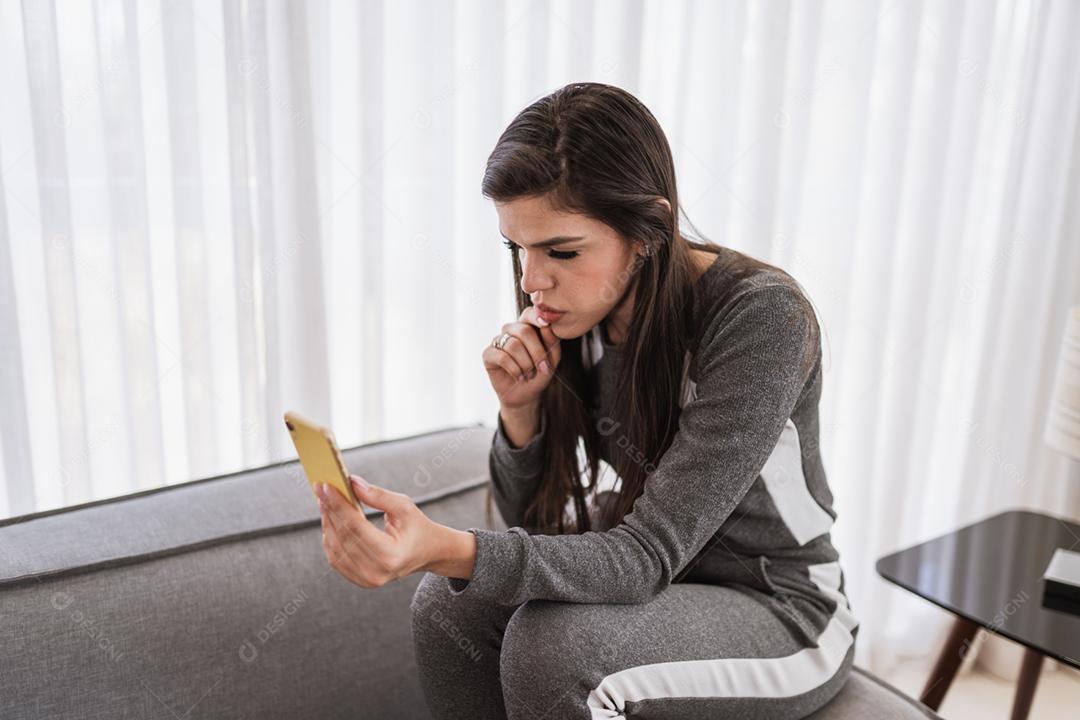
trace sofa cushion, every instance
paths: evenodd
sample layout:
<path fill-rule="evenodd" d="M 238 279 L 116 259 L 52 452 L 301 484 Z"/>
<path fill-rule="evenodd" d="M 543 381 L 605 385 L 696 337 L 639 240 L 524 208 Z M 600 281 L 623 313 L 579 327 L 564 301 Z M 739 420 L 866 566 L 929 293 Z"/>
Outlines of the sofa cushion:
<path fill-rule="evenodd" d="M 825 707 L 809 716 L 806 720 L 942 720 L 939 716 L 922 704 L 908 697 L 888 684 L 856 666 L 844 686 L 834 699 Z"/>

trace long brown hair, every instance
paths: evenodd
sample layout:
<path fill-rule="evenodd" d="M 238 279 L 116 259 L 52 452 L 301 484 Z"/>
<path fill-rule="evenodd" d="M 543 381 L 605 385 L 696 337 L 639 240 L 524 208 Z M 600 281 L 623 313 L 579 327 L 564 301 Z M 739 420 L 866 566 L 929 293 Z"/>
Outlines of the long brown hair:
<path fill-rule="evenodd" d="M 636 286 L 634 306 L 621 354 L 623 358 L 612 415 L 593 428 L 586 403 L 593 390 L 582 359 L 582 337 L 562 340 L 562 356 L 556 374 L 541 396 L 540 407 L 547 423 L 541 451 L 545 462 L 540 486 L 524 514 L 523 527 L 532 534 L 578 533 L 593 529 L 586 498 L 598 485 L 601 434 L 608 437 L 612 454 L 610 465 L 622 481 L 616 502 L 606 504 L 599 519 L 605 528 L 614 527 L 629 513 L 646 480 L 672 442 L 678 427 L 685 355 L 693 339 L 692 314 L 695 273 L 691 250 L 722 251 L 719 246 L 686 238 L 680 232 L 675 171 L 669 144 L 656 118 L 636 97 L 618 87 L 597 83 L 573 83 L 537 100 L 518 114 L 501 135 L 487 162 L 482 185 L 483 196 L 498 202 L 543 195 L 559 211 L 583 213 L 612 227 L 627 241 L 643 243 L 647 253 L 635 261 L 627 293 Z M 748 255 L 736 254 L 738 259 L 727 271 L 741 276 L 762 268 L 783 271 Z M 532 301 L 521 289 L 521 266 L 517 253 L 512 253 L 517 311 L 519 315 Z M 583 482 L 578 443 L 583 443 L 588 475 Z M 493 525 L 490 486 L 486 502 L 488 525 Z M 566 520 L 566 507 L 572 501 L 575 516 Z"/>

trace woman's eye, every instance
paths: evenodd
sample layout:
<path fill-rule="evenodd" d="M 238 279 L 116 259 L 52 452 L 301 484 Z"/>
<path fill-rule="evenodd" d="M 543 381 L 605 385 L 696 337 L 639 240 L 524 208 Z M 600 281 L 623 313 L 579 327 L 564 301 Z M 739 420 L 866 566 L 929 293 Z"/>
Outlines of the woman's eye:
<path fill-rule="evenodd" d="M 578 255 L 578 251 L 565 251 L 549 250 L 549 256 L 556 259 L 565 260 L 574 258 Z M 518 245 L 508 240 L 503 240 L 503 245 L 512 252 L 513 252 L 521 248 Z"/>

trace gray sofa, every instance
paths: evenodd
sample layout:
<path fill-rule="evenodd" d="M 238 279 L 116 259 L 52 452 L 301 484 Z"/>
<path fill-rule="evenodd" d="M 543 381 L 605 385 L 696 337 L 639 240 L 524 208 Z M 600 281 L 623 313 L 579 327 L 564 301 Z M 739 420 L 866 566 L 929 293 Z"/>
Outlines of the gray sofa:
<path fill-rule="evenodd" d="M 379 589 L 366 590 L 350 584 L 329 567 L 321 550 L 318 508 L 295 461 L 0 522 L 0 716 L 6 720 L 69 718 L 193 720 L 200 718 L 429 718 L 417 681 L 410 632 L 410 598 L 421 576 L 413 575 Z M 436 521 L 460 528 L 484 525 L 483 506 L 492 429 L 478 424 L 344 450 L 348 468 L 377 484 L 408 493 Z M 938 717 L 861 670 L 832 703 L 813 717 L 916 719 Z"/>

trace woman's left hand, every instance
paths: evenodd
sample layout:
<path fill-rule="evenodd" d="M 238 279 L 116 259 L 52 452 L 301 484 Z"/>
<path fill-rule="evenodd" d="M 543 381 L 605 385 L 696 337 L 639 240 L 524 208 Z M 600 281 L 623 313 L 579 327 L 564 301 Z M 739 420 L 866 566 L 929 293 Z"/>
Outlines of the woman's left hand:
<path fill-rule="evenodd" d="M 384 529 L 380 529 L 367 519 L 362 509 L 353 505 L 333 486 L 321 484 L 318 489 L 326 493 L 319 498 L 323 535 L 323 547 L 331 566 L 352 583 L 365 588 L 376 588 L 400 577 L 425 569 L 438 534 L 439 525 L 428 518 L 407 495 L 368 484 L 358 476 L 349 475 L 353 490 L 360 503 L 384 511 Z"/>

